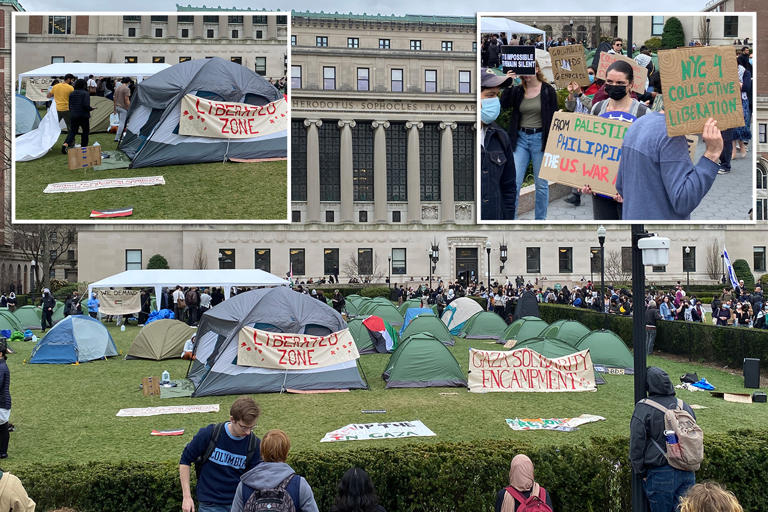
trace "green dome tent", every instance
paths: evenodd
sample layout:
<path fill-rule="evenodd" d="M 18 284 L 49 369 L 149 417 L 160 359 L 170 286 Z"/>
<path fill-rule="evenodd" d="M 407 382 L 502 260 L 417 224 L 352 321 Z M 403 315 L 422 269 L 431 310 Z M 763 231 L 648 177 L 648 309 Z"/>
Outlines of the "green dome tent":
<path fill-rule="evenodd" d="M 345 298 L 345 304 L 344 309 L 348 316 L 357 316 L 361 314 L 360 310 L 365 301 L 364 300 L 365 298 L 355 294 L 351 294 Z M 327 301 L 328 305 L 332 305 L 332 296 L 328 296 Z"/>
<path fill-rule="evenodd" d="M 415 299 L 410 299 L 406 300 L 398 307 L 398 311 L 399 311 L 401 315 L 405 316 L 407 309 L 414 308 L 421 308 L 421 299 Z"/>
<path fill-rule="evenodd" d="M 177 358 L 181 357 L 185 342 L 193 337 L 197 329 L 178 320 L 168 319 L 161 319 L 152 322 L 142 328 L 133 341 L 124 359 L 144 359 L 159 360 Z"/>
<path fill-rule="evenodd" d="M 17 319 L 23 329 L 41 329 L 41 323 L 40 308 L 30 305 L 26 305 L 16 309 L 13 314 Z"/>
<path fill-rule="evenodd" d="M 448 329 L 442 321 L 434 315 L 428 314 L 423 314 L 416 317 L 411 321 L 403 332 L 401 338 L 404 339 L 409 336 L 421 333 L 428 333 L 440 340 L 443 344 L 453 346 L 455 342 Z"/>
<path fill-rule="evenodd" d="M 464 325 L 459 334 L 460 337 L 471 339 L 494 339 L 498 341 L 502 338 L 507 327 L 507 325 L 501 317 L 494 312 L 486 311 L 480 311 L 472 316 Z"/>
<path fill-rule="evenodd" d="M 577 352 L 583 349 L 576 349 L 564 341 L 554 338 L 533 337 L 518 343 L 510 350 L 516 350 L 526 348 L 530 349 L 542 355 L 551 359 L 566 356 Z"/>
<path fill-rule="evenodd" d="M 347 324 L 348 329 L 353 337 L 359 353 L 363 354 L 386 353 L 387 337 L 389 337 L 389 344 L 393 347 L 390 350 L 396 349 L 399 339 L 397 335 L 397 331 L 387 322 L 380 318 L 372 315 L 351 320 Z M 375 330 L 379 328 L 382 330 Z M 377 351 L 377 344 L 379 348 Z"/>
<path fill-rule="evenodd" d="M 622 339 L 617 335 L 611 331 L 605 330 L 595 330 L 586 335 L 577 343 L 576 347 L 578 351 L 589 349 L 590 351 L 593 364 L 597 365 L 621 368 L 634 368 L 634 362 L 633 356 Z"/>
<path fill-rule="evenodd" d="M 432 335 L 428 333 L 419 333 L 402 340 L 396 351 L 392 355 L 382 377 L 387 382 L 386 388 L 404 387 L 408 388 L 427 387 L 466 387 L 466 375 L 448 348 Z"/>
<path fill-rule="evenodd" d="M 575 320 L 559 320 L 554 322 L 543 330 L 540 335 L 546 338 L 556 338 L 565 341 L 575 348 L 579 340 L 591 332 L 586 326 Z"/>
<path fill-rule="evenodd" d="M 395 306 L 391 303 L 383 304 L 385 303 L 375 303 L 365 311 L 365 315 L 374 315 L 380 317 L 389 323 L 393 327 L 399 328 L 403 324 L 404 320 Z"/>
<path fill-rule="evenodd" d="M 16 317 L 8 310 L 4 308 L 3 310 L 0 310 L 0 330 L 20 331 L 24 330 Z"/>
<path fill-rule="evenodd" d="M 537 317 L 530 316 L 526 316 L 514 321 L 508 326 L 504 332 L 503 337 L 498 343 L 504 343 L 508 340 L 516 340 L 518 343 L 525 340 L 536 337 L 541 335 L 542 331 L 548 327 L 547 322 Z"/>

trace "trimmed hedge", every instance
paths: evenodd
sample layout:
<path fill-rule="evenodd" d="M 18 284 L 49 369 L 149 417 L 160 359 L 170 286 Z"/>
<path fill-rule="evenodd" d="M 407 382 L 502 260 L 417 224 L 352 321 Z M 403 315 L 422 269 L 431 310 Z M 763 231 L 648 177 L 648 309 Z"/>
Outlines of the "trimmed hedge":
<path fill-rule="evenodd" d="M 755 284 L 755 280 L 754 276 L 751 271 L 749 265 L 747 261 L 743 259 L 736 259 L 733 264 L 734 273 L 736 274 L 736 278 L 744 281 L 744 285 L 745 289 L 751 292 L 754 288 Z"/>
<path fill-rule="evenodd" d="M 381 502 L 387 510 L 407 512 L 424 511 L 492 511 L 497 491 L 507 483 L 510 459 L 517 453 L 527 453 L 534 462 L 537 480 L 551 493 L 555 510 L 567 512 L 630 510 L 631 473 L 628 458 L 628 439 L 624 437 L 594 438 L 585 444 L 573 446 L 534 447 L 523 442 L 493 440 L 469 443 L 411 444 L 394 447 L 354 449 L 344 452 L 301 452 L 289 457 L 289 464 L 310 483 L 320 510 L 329 510 L 335 497 L 337 484 L 344 472 L 352 466 L 361 466 L 371 475 Z M 131 462 L 76 464 L 39 464 L 10 468 L 22 481 L 41 511 L 69 505 L 81 512 L 116 510 L 128 512 L 174 512 L 180 509 L 181 496 L 177 464 L 171 461 L 160 463 Z M 705 435 L 705 458 L 696 480 L 716 480 L 735 493 L 745 510 L 761 510 L 768 501 L 768 489 L 764 484 L 764 475 L 768 473 L 768 431 L 744 431 Z"/>

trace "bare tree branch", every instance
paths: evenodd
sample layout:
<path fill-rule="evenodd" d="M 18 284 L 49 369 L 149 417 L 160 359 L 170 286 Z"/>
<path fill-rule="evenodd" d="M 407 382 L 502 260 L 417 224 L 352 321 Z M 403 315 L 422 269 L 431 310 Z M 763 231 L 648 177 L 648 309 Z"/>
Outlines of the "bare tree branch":
<path fill-rule="evenodd" d="M 199 270 L 208 269 L 208 261 L 204 246 L 201 240 L 197 245 L 196 251 L 193 258 L 193 269 Z"/>
<path fill-rule="evenodd" d="M 37 262 L 34 268 L 35 280 L 39 290 L 49 285 L 51 270 L 76 241 L 76 230 L 72 226 L 57 224 L 41 224 L 39 225 L 19 225 L 14 230 L 14 238 L 22 241 L 19 245 L 22 254 L 28 259 Z"/>
<path fill-rule="evenodd" d="M 706 258 L 706 271 L 709 278 L 715 280 L 719 281 L 721 277 L 721 267 L 719 243 L 715 240 L 713 240 L 707 249 Z"/>

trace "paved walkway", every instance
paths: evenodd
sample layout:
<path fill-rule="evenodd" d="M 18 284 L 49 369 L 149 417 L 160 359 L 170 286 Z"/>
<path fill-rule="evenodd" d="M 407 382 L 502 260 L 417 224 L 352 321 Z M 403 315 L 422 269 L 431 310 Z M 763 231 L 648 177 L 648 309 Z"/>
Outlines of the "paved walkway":
<path fill-rule="evenodd" d="M 749 220 L 749 210 L 754 207 L 752 187 L 754 170 L 754 157 L 744 158 L 732 160 L 732 172 L 726 175 L 718 175 L 713 185 L 701 203 L 694 211 L 691 216 L 691 221 L 736 220 Z M 577 207 L 565 202 L 563 198 L 553 200 L 549 203 L 547 221 L 576 220 L 593 220 L 593 214 L 591 196 L 582 195 L 581 205 Z M 534 220 L 534 210 L 519 215 L 521 220 Z M 696 162 L 704 152 L 704 145 L 701 141 L 696 149 Z"/>

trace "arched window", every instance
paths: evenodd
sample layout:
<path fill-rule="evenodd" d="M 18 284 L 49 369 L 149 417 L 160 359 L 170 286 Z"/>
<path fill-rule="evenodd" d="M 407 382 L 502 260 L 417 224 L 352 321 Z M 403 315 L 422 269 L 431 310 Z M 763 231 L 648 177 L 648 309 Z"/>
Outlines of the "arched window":
<path fill-rule="evenodd" d="M 582 42 L 587 41 L 588 37 L 587 31 L 587 27 L 583 25 L 579 25 L 576 30 L 576 36 L 575 36 L 578 43 Z"/>
<path fill-rule="evenodd" d="M 572 26 L 568 24 L 564 24 L 562 28 L 562 37 L 567 38 L 568 38 L 572 36 Z"/>
<path fill-rule="evenodd" d="M 768 189 L 768 173 L 763 165 L 758 163 L 756 167 L 756 173 L 757 189 Z"/>

